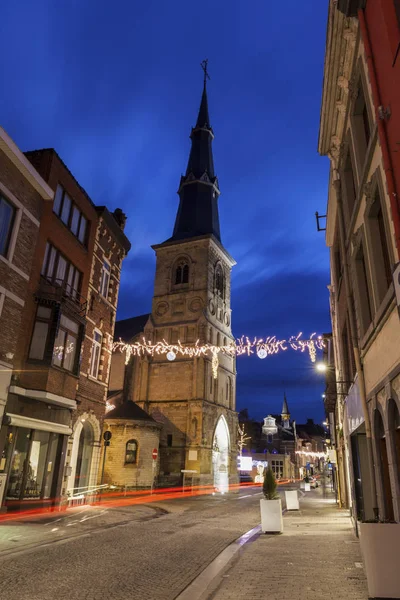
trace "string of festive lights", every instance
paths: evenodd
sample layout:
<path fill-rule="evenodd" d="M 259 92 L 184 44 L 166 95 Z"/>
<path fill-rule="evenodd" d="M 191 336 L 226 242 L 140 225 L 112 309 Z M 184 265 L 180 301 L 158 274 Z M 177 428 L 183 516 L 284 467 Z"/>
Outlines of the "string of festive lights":
<path fill-rule="evenodd" d="M 313 458 L 323 458 L 327 456 L 327 452 L 323 452 L 303 451 L 296 451 L 295 453 L 299 455 L 306 456 Z"/>
<path fill-rule="evenodd" d="M 219 355 L 221 353 L 231 357 L 236 356 L 257 354 L 260 359 L 264 359 L 270 355 L 276 354 L 289 348 L 301 352 L 308 351 L 312 362 L 316 361 L 316 351 L 324 347 L 324 339 L 314 333 L 307 339 L 301 339 L 302 333 L 288 339 L 280 340 L 273 336 L 265 338 L 256 338 L 252 340 L 248 337 L 243 336 L 227 345 L 217 346 L 207 343 L 202 345 L 198 339 L 194 345 L 178 343 L 171 344 L 164 340 L 154 343 L 145 339 L 129 344 L 120 340 L 112 344 L 112 351 L 126 352 L 126 365 L 132 356 L 152 356 L 165 355 L 169 361 L 174 361 L 178 355 L 191 358 L 212 355 L 212 369 L 214 379 L 218 377 Z"/>

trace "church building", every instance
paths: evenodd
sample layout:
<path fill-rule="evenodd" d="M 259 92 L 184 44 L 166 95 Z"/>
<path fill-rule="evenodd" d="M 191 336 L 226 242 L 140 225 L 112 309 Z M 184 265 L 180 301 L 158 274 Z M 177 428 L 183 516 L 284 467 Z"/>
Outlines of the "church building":
<path fill-rule="evenodd" d="M 235 262 L 221 242 L 218 208 L 219 187 L 213 164 L 212 144 L 214 137 L 209 116 L 205 73 L 204 86 L 196 124 L 191 133 L 191 147 L 186 173 L 181 178 L 178 192 L 180 200 L 172 236 L 162 243 L 153 246 L 156 256 L 156 272 L 151 314 L 116 322 L 115 339 L 130 343 L 143 338 L 154 343 L 164 340 L 171 344 L 194 345 L 198 339 L 200 345 L 208 343 L 218 346 L 226 346 L 234 341 L 231 329 L 231 270 Z M 116 402 L 133 401 L 161 425 L 159 474 L 161 483 L 172 484 L 182 481 L 184 471 L 188 471 L 198 484 L 213 484 L 220 491 L 225 491 L 229 482 L 237 482 L 237 415 L 235 411 L 236 385 L 236 358 L 220 353 L 217 377 L 213 374 L 211 352 L 204 356 L 193 358 L 178 355 L 171 362 L 165 354 L 140 357 L 132 356 L 127 366 L 118 351 L 114 354 L 111 371 L 110 394 Z"/>

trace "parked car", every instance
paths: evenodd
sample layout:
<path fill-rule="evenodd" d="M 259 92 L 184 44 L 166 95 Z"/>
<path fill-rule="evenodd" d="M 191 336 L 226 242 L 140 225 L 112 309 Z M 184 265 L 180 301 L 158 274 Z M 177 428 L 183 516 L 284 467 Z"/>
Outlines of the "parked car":
<path fill-rule="evenodd" d="M 248 483 L 253 482 L 253 479 L 250 473 L 240 473 L 239 477 L 240 481 L 240 483 Z"/>

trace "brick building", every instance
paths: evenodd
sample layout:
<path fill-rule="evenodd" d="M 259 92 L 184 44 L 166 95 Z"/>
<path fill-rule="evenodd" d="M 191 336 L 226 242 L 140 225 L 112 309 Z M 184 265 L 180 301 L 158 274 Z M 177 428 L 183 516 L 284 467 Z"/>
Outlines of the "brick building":
<path fill-rule="evenodd" d="M 121 263 L 130 245 L 123 233 L 124 218 L 120 210 L 113 216 L 103 207 L 96 207 L 53 149 L 26 152 L 26 156 L 54 193 L 54 202 L 45 204 L 41 216 L 38 242 L 33 255 L 33 264 L 18 342 L 14 374 L 7 401 L 8 433 L 3 450 L 7 463 L 7 487 L 5 496 L 8 507 L 19 506 L 26 500 L 42 502 L 65 496 L 69 484 L 82 481 L 85 487 L 96 480 L 109 365 L 108 341 L 112 339 Z"/>
<path fill-rule="evenodd" d="M 53 192 L 2 128 L 0 128 L 0 449 L 0 507 L 5 490 L 9 458 L 4 450 L 5 438 L 9 433 L 7 423 L 9 416 L 3 421 L 3 417 L 14 366 L 18 363 L 17 352 L 17 333 L 20 328 L 27 299 L 28 285 L 33 262 L 34 253 L 39 233 L 39 222 L 45 205 L 52 205 Z"/>
<path fill-rule="evenodd" d="M 158 474 L 158 462 L 153 461 L 152 453 L 155 448 L 158 452 L 161 425 L 130 399 L 107 413 L 105 418 L 104 429 L 110 431 L 112 435 L 106 455 L 104 475 L 104 483 L 127 488 L 148 488 L 153 484 Z"/>

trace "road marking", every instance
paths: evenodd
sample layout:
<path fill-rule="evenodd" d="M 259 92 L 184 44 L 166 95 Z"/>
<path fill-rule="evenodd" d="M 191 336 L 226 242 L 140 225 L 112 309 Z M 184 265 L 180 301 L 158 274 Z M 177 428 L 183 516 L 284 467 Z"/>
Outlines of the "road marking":
<path fill-rule="evenodd" d="M 250 494 L 242 496 L 241 496 L 237 498 L 239 500 L 250 497 L 254 496 L 252 495 L 254 494 Z"/>

